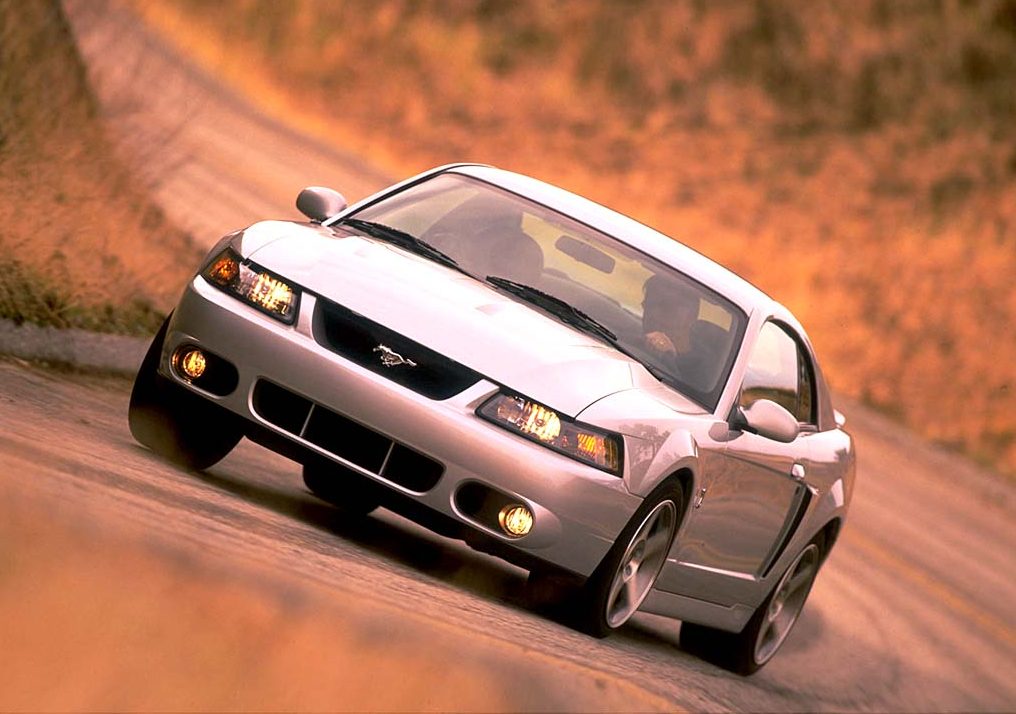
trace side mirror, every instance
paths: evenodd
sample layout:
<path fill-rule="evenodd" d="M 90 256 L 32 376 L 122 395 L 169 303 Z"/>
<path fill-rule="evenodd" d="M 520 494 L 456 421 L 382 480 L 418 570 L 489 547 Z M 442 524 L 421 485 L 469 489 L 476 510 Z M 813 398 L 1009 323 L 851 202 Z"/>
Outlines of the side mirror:
<path fill-rule="evenodd" d="M 732 421 L 732 427 L 751 431 L 763 437 L 784 443 L 789 443 L 795 440 L 800 432 L 800 427 L 796 418 L 786 409 L 773 401 L 766 399 L 758 399 L 747 408 L 738 408 Z"/>
<path fill-rule="evenodd" d="M 335 190 L 324 187 L 307 187 L 300 192 L 296 200 L 296 208 L 313 221 L 320 223 L 334 216 L 346 208 L 348 204 L 345 198 Z"/>

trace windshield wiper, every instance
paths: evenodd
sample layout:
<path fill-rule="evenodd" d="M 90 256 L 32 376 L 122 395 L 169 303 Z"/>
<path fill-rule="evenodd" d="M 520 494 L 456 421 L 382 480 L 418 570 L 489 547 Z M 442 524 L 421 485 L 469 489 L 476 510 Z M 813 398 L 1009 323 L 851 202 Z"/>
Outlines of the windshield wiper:
<path fill-rule="evenodd" d="M 618 346 L 617 337 L 611 330 L 580 309 L 553 295 L 531 286 L 498 276 L 487 276 L 486 281 L 494 286 L 519 297 L 554 315 L 567 324 L 604 339 L 616 347 Z"/>
<path fill-rule="evenodd" d="M 617 335 L 597 320 L 580 309 L 555 296 L 533 287 L 509 279 L 496 276 L 488 276 L 485 281 L 523 299 L 549 312 L 568 324 L 593 335 L 607 342 L 618 351 L 643 365 L 656 379 L 673 384 L 674 380 L 669 374 L 635 354 L 619 341 Z"/>
<path fill-rule="evenodd" d="M 347 225 L 370 236 L 408 250 L 416 254 L 468 274 L 458 263 L 455 259 L 434 246 L 419 238 L 399 229 L 385 225 L 381 223 L 354 218 L 349 218 L 340 222 L 340 225 Z"/>

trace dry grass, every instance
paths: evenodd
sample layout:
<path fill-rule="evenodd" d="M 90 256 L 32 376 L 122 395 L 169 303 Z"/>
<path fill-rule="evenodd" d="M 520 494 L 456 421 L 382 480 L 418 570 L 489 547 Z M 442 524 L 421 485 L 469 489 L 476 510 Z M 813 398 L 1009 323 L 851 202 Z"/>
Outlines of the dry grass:
<path fill-rule="evenodd" d="M 810 330 L 834 387 L 893 413 L 927 437 L 1016 474 L 1016 293 L 1011 285 L 1016 263 L 1016 2 L 901 2 L 581 2 L 346 2 L 238 0 L 213 5 L 146 0 L 142 10 L 185 47 L 270 106 L 377 158 L 399 174 L 454 160 L 481 160 L 557 182 L 652 224 L 737 270 L 796 311 Z"/>
<path fill-rule="evenodd" d="M 56 0 L 28 3 L 0 0 L 0 196 L 0 317 L 62 327 L 82 327 L 102 331 L 151 334 L 182 285 L 197 256 L 188 236 L 171 226 L 126 169 L 116 160 L 96 116 L 95 104 L 63 12 Z"/>

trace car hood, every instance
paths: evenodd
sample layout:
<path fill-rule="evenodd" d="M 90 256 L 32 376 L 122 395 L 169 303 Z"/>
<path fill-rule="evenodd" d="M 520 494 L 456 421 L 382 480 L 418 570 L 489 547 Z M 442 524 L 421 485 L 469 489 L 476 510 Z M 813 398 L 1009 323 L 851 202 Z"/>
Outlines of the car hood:
<path fill-rule="evenodd" d="M 340 304 L 482 374 L 490 380 L 572 417 L 594 402 L 610 394 L 632 388 L 636 380 L 652 379 L 641 365 L 606 344 L 569 327 L 547 315 L 468 276 L 397 247 L 372 238 L 338 233 L 319 226 L 280 222 L 262 222 L 245 230 L 240 253 L 308 290 Z"/>

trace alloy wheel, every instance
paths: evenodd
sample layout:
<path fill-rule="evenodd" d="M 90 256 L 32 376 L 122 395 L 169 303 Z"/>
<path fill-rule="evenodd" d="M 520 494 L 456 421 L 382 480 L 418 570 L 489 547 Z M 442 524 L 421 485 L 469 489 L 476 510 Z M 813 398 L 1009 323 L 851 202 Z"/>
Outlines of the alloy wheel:
<path fill-rule="evenodd" d="M 674 502 L 668 499 L 661 502 L 646 516 L 629 543 L 612 580 L 606 603 L 606 622 L 612 628 L 617 628 L 626 622 L 635 612 L 648 594 L 663 567 L 675 533 L 677 520 L 677 510 Z"/>
<path fill-rule="evenodd" d="M 780 580 L 769 602 L 755 643 L 754 654 L 754 661 L 760 665 L 766 662 L 774 655 L 788 635 L 800 614 L 817 573 L 820 561 L 819 548 L 814 544 L 809 544 L 799 555 Z"/>

